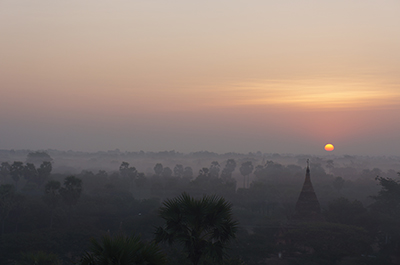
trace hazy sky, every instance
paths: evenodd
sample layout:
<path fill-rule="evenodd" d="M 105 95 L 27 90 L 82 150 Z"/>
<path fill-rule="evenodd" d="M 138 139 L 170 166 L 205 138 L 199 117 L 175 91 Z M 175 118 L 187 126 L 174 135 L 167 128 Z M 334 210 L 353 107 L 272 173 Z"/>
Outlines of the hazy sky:
<path fill-rule="evenodd" d="M 83 0 L 56 1 L 52 0 L 0 0 L 0 149 L 49 149 L 92 151 L 119 149 L 125 151 L 151 151 L 174 150 L 184 152 L 207 150 L 221 153 L 259 151 L 263 152 L 325 154 L 323 147 L 328 142 L 335 144 L 334 154 L 388 155 L 400 155 L 400 1 L 341 0 L 335 1 L 306 0 L 300 1 L 241 1 L 127 0 L 123 1 Z"/>

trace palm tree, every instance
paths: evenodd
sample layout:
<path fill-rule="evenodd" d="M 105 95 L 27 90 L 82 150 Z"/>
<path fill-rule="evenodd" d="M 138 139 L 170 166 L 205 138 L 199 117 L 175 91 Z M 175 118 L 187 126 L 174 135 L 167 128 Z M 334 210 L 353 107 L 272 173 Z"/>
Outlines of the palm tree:
<path fill-rule="evenodd" d="M 76 205 L 79 200 L 82 190 L 82 180 L 73 176 L 69 176 L 64 179 L 64 187 L 60 188 L 59 191 L 64 201 L 71 209 L 73 205 Z"/>
<path fill-rule="evenodd" d="M 45 195 L 42 197 L 44 202 L 47 204 L 51 211 L 50 229 L 51 228 L 52 228 L 54 216 L 55 209 L 58 207 L 60 202 L 61 196 L 59 192 L 60 190 L 61 184 L 59 181 L 51 180 L 50 179 L 45 186 Z"/>
<path fill-rule="evenodd" d="M 160 250 L 158 246 L 153 243 L 144 243 L 139 236 L 134 236 L 128 237 L 123 235 L 119 235 L 112 237 L 107 235 L 102 237 L 100 242 L 98 242 L 94 239 L 92 239 L 92 245 L 91 252 L 86 252 L 81 260 L 80 265 L 162 265 L 166 263 L 165 255 Z"/>
<path fill-rule="evenodd" d="M 215 195 L 209 196 L 205 196 L 201 199 L 197 199 L 190 197 L 186 192 L 179 196 L 165 201 L 160 209 L 160 215 L 166 222 L 164 227 L 159 227 L 155 233 L 156 235 L 155 242 L 167 242 L 170 244 L 177 242 L 182 244 L 184 249 L 193 265 L 197 265 L 202 257 L 210 257 L 217 262 L 221 262 L 224 255 L 224 249 L 227 243 L 234 238 L 237 228 L 237 222 L 233 220 L 230 203 L 226 202 L 224 198 Z"/>
<path fill-rule="evenodd" d="M 58 192 L 61 196 L 61 197 L 64 202 L 69 208 L 68 222 L 70 226 L 71 225 L 72 217 L 72 212 L 73 206 L 77 204 L 79 200 L 82 190 L 82 180 L 73 176 L 69 176 L 64 179 L 64 187 L 59 188 Z"/>

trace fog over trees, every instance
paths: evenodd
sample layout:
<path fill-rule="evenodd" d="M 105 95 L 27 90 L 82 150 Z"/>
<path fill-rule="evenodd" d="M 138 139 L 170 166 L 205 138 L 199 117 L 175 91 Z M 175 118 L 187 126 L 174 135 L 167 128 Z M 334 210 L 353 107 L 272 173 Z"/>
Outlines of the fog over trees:
<path fill-rule="evenodd" d="M 51 150 L 0 150 L 0 198 L 1 246 L 0 264 L 226 264 L 399 264 L 400 257 L 400 175 L 400 157 L 331 156 L 255 153 L 242 154 L 238 153 L 217 154 L 205 151 L 186 154 L 174 151 L 154 152 L 122 152 L 118 150 L 93 153 Z M 296 221 L 293 214 L 306 174 L 308 159 L 312 185 L 321 207 L 321 221 L 315 222 Z M 118 256 L 121 263 L 115 263 Z"/>

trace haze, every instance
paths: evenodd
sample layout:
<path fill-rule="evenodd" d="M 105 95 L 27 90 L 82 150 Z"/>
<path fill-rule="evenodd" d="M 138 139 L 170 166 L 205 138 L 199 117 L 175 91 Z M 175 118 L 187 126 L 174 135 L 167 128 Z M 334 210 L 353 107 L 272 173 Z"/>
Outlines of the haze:
<path fill-rule="evenodd" d="M 195 2 L 181 1 L 38 1 L 2 0 L 0 6 L 0 149 L 50 149 L 93 151 L 118 149 L 139 151 L 175 150 L 182 152 L 206 150 L 219 153 L 259 151 L 263 152 L 325 154 L 324 145 L 329 142 L 335 145 L 334 154 L 381 155 L 399 155 L 400 145 L 400 49 L 400 1 L 208 1 Z"/>

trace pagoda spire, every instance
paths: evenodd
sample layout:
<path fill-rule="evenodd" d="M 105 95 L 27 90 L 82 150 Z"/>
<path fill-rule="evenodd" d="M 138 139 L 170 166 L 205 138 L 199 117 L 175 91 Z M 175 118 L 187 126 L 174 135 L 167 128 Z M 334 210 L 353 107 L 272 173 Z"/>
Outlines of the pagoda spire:
<path fill-rule="evenodd" d="M 310 168 L 309 161 L 307 158 L 307 164 L 305 180 L 297 202 L 295 207 L 295 211 L 292 219 L 302 221 L 323 221 L 323 218 L 321 214 L 320 204 L 319 203 L 316 195 L 313 188 L 310 175 Z"/>

